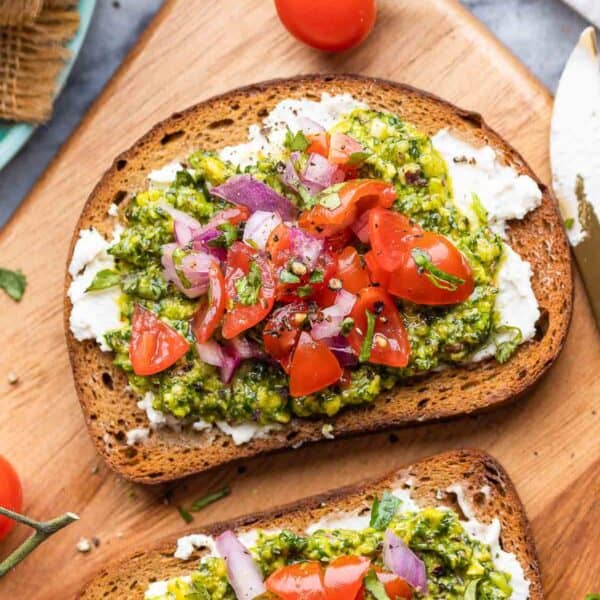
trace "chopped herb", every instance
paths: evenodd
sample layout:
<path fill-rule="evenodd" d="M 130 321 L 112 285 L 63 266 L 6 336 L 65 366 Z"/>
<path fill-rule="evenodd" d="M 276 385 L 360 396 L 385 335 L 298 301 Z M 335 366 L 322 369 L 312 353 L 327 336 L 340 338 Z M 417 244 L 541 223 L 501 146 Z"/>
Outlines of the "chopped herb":
<path fill-rule="evenodd" d="M 309 296 L 314 292 L 313 287 L 310 285 L 304 285 L 299 287 L 298 287 L 296 291 L 297 295 L 301 298 Z"/>
<path fill-rule="evenodd" d="M 0 268 L 0 288 L 4 289 L 7 294 L 15 301 L 20 301 L 24 293 L 27 284 L 25 275 L 20 271 L 12 271 L 4 268 Z"/>
<path fill-rule="evenodd" d="M 477 600 L 477 589 L 480 579 L 476 579 L 471 581 L 467 586 L 465 590 L 464 596 L 464 600 Z"/>
<path fill-rule="evenodd" d="M 331 192 L 323 196 L 318 199 L 318 203 L 322 206 L 330 210 L 333 210 L 341 206 L 341 200 L 337 191 L 335 192 Z"/>
<path fill-rule="evenodd" d="M 371 153 L 364 151 L 359 152 L 355 152 L 350 155 L 348 161 L 345 166 L 350 167 L 355 167 L 360 165 L 366 161 L 371 155 Z"/>
<path fill-rule="evenodd" d="M 436 287 L 449 291 L 455 291 L 461 285 L 465 283 L 465 280 L 444 271 L 438 268 L 432 263 L 430 254 L 425 250 L 418 248 L 414 248 L 411 252 L 412 257 L 420 271 L 425 273 L 427 277 Z"/>
<path fill-rule="evenodd" d="M 183 507 L 178 505 L 177 509 L 180 515 L 185 522 L 189 524 L 193 521 L 193 516 Z"/>
<path fill-rule="evenodd" d="M 293 284 L 300 283 L 300 277 L 299 277 L 286 269 L 282 269 L 279 274 L 279 280 L 285 283 Z"/>
<path fill-rule="evenodd" d="M 381 499 L 375 498 L 372 508 L 370 522 L 370 526 L 377 530 L 383 531 L 387 528 L 396 513 L 401 502 L 401 500 L 388 491 L 386 489 Z"/>
<path fill-rule="evenodd" d="M 207 506 L 229 495 L 230 493 L 230 487 L 224 487 L 224 488 L 216 492 L 207 495 L 193 502 L 190 508 L 191 511 L 196 512 L 201 510 Z"/>
<path fill-rule="evenodd" d="M 302 131 L 297 131 L 294 135 L 288 127 L 284 144 L 286 147 L 292 151 L 305 151 L 310 145 L 310 143 Z"/>
<path fill-rule="evenodd" d="M 182 186 L 194 187 L 195 182 L 193 176 L 186 170 L 181 170 L 176 173 L 175 177 L 174 186 L 177 187 L 184 187 Z"/>
<path fill-rule="evenodd" d="M 360 362 L 365 362 L 369 360 L 371 353 L 374 335 L 376 318 L 374 314 L 368 310 L 365 311 L 367 322 L 367 330 L 361 346 L 359 357 Z"/>
<path fill-rule="evenodd" d="M 499 326 L 494 331 L 494 337 L 503 333 L 509 333 L 513 336 L 508 340 L 498 343 L 496 341 L 496 348 L 495 359 L 501 364 L 505 363 L 513 354 L 522 341 L 522 332 L 518 327 L 510 326 Z"/>
<path fill-rule="evenodd" d="M 354 326 L 354 319 L 351 317 L 345 317 L 342 321 L 341 326 L 340 333 L 345 336 L 347 336 L 350 332 Z"/>
<path fill-rule="evenodd" d="M 208 242 L 208 246 L 215 247 L 229 248 L 238 238 L 238 228 L 230 223 L 227 222 L 217 226 L 217 230 L 221 232 L 219 236 Z"/>
<path fill-rule="evenodd" d="M 564 224 L 565 228 L 568 230 L 572 229 L 575 223 L 575 219 L 572 217 L 565 219 Z"/>
<path fill-rule="evenodd" d="M 320 283 L 324 281 L 324 272 L 320 270 L 316 270 L 311 273 L 311 274 L 309 278 L 309 282 L 312 283 Z"/>
<path fill-rule="evenodd" d="M 235 281 L 235 287 L 237 294 L 237 299 L 239 303 L 247 306 L 251 306 L 257 304 L 262 286 L 262 274 L 256 262 L 251 262 L 248 274 Z"/>
<path fill-rule="evenodd" d="M 304 204 L 305 209 L 313 207 L 315 203 L 315 199 L 304 185 L 298 185 L 297 190 Z"/>
<path fill-rule="evenodd" d="M 121 278 L 120 274 L 113 270 L 109 269 L 103 269 L 96 274 L 92 282 L 85 291 L 85 292 L 104 290 L 119 285 Z"/>
<path fill-rule="evenodd" d="M 486 225 L 488 222 L 488 215 L 487 211 L 483 205 L 478 195 L 472 192 L 472 209 L 480 223 L 481 224 Z"/>
<path fill-rule="evenodd" d="M 386 592 L 384 586 L 377 576 L 375 571 L 372 568 L 367 574 L 364 579 L 364 584 L 367 591 L 377 600 L 389 600 L 389 597 Z"/>

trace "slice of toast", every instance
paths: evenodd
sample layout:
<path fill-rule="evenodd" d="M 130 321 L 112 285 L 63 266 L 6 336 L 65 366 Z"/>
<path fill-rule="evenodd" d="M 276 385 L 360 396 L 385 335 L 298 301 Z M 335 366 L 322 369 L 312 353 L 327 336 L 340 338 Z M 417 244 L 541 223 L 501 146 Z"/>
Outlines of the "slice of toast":
<path fill-rule="evenodd" d="M 220 523 L 189 533 L 203 533 L 214 536 L 228 529 L 243 531 L 249 529 L 290 529 L 301 533 L 309 525 L 332 513 L 358 510 L 370 507 L 374 496 L 391 487 L 400 485 L 409 489 L 413 500 L 421 507 L 447 505 L 461 514 L 454 495 L 445 490 L 453 484 L 459 484 L 477 519 L 487 524 L 496 517 L 501 523 L 500 543 L 503 549 L 515 555 L 530 583 L 530 600 L 539 600 L 544 598 L 535 548 L 525 512 L 514 486 L 503 468 L 494 458 L 479 450 L 464 449 L 436 455 L 392 473 L 378 480 L 365 482 L 310 498 L 260 514 Z M 173 557 L 177 541 L 170 538 L 149 551 L 141 551 L 107 567 L 95 576 L 79 594 L 80 600 L 95 600 L 108 597 L 123 600 L 140 600 L 149 583 L 187 574 L 193 571 L 202 552 L 197 549 L 187 562 Z"/>
<path fill-rule="evenodd" d="M 114 221 L 107 213 L 111 203 L 122 204 L 136 192 L 146 188 L 148 172 L 176 159 L 184 160 L 196 148 L 215 149 L 245 141 L 249 125 L 260 122 L 281 99 L 302 97 L 319 100 L 322 93 L 349 93 L 373 108 L 397 114 L 430 135 L 445 127 L 473 145 L 490 144 L 501 160 L 537 181 L 543 194 L 542 205 L 520 221 L 511 222 L 508 231 L 510 246 L 532 265 L 534 291 L 540 305 L 541 316 L 535 340 L 522 345 L 510 360 L 502 365 L 493 360 L 450 368 L 407 382 L 384 394 L 372 405 L 348 409 L 332 419 L 336 438 L 479 412 L 512 401 L 533 385 L 553 363 L 563 346 L 571 315 L 573 286 L 570 252 L 555 200 L 516 151 L 488 127 L 477 114 L 464 111 L 436 97 L 404 85 L 352 75 L 312 76 L 274 81 L 239 89 L 200 103 L 159 123 L 132 147 L 117 158 L 90 195 L 74 232 L 69 260 L 80 229 L 94 227 L 109 237 Z M 128 390 L 126 376 L 112 365 L 112 354 L 101 352 L 94 341 L 76 342 L 69 329 L 68 320 L 71 306 L 66 292 L 71 281 L 68 272 L 65 283 L 65 328 L 75 384 L 89 431 L 98 449 L 111 467 L 127 478 L 142 483 L 157 483 L 186 476 L 231 461 L 323 439 L 324 419 L 296 420 L 280 431 L 238 447 L 221 431 L 178 433 L 168 429 L 154 430 L 147 441 L 134 447 L 126 446 L 126 431 L 148 425 L 145 414 L 136 407 L 137 398 Z"/>

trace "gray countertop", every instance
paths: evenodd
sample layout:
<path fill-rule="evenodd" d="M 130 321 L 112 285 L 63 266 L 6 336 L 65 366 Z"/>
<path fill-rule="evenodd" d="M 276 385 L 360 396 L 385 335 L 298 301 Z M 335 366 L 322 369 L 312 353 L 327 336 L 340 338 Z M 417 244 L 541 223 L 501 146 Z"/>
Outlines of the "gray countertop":
<path fill-rule="evenodd" d="M 161 0 L 99 0 L 86 40 L 66 86 L 56 103 L 54 116 L 50 122 L 37 130 L 23 149 L 0 174 L 0 227 L 6 222 L 54 155 L 76 126 L 161 4 Z M 555 90 L 564 63 L 580 32 L 586 25 L 586 21 L 558 0 L 460 0 L 510 48 L 551 91 Z"/>

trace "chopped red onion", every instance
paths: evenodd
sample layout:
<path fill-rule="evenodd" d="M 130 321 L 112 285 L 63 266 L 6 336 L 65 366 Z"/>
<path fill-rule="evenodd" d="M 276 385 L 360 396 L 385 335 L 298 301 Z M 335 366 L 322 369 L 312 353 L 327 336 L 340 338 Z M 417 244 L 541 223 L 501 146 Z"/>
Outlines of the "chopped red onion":
<path fill-rule="evenodd" d="M 253 213 L 249 218 L 245 226 L 243 238 L 244 242 L 259 249 L 264 250 L 271 233 L 276 227 L 282 223 L 282 220 L 278 213 L 267 212 L 259 210 Z"/>
<path fill-rule="evenodd" d="M 358 359 L 353 349 L 350 345 L 346 337 L 339 335 L 323 339 L 337 359 L 341 367 L 347 367 L 357 365 Z"/>
<path fill-rule="evenodd" d="M 303 117 L 299 119 L 298 124 L 301 130 L 304 134 L 309 135 L 317 133 L 321 133 L 326 131 L 324 127 L 317 122 L 307 117 Z"/>
<path fill-rule="evenodd" d="M 229 340 L 229 344 L 241 359 L 260 358 L 265 356 L 259 347 L 242 335 L 239 335 Z"/>
<path fill-rule="evenodd" d="M 163 210 L 170 215 L 174 223 L 174 233 L 177 243 L 182 246 L 188 244 L 204 227 L 194 218 L 188 214 L 172 207 L 171 205 L 165 202 L 161 202 L 158 206 Z"/>
<path fill-rule="evenodd" d="M 365 243 L 369 243 L 369 230 L 368 226 L 369 220 L 369 211 L 367 210 L 361 214 L 352 226 L 352 230 L 361 242 Z"/>
<path fill-rule="evenodd" d="M 183 294 L 189 298 L 196 298 L 208 291 L 208 274 L 206 270 L 206 278 L 205 282 L 201 273 L 193 273 L 192 270 L 196 264 L 194 260 L 190 260 L 188 266 L 188 271 L 192 276 L 194 281 L 187 279 L 192 283 L 191 287 L 186 287 L 183 283 L 178 273 L 173 260 L 173 251 L 179 247 L 176 243 L 167 244 L 162 247 L 162 254 L 161 261 L 163 268 L 163 274 L 166 280 L 172 282 Z"/>
<path fill-rule="evenodd" d="M 206 342 L 196 342 L 196 348 L 199 356 L 202 361 L 210 365 L 218 367 L 223 367 L 225 360 L 223 349 L 214 339 L 211 339 Z"/>
<path fill-rule="evenodd" d="M 266 592 L 266 588 L 264 584 L 261 572 L 248 550 L 239 540 L 232 531 L 226 531 L 216 538 L 216 546 L 219 553 L 225 561 L 227 566 L 228 580 L 235 593 L 238 600 L 252 600 Z"/>
<path fill-rule="evenodd" d="M 208 229 L 205 229 L 200 233 L 194 237 L 192 244 L 192 249 L 199 250 L 206 252 L 215 258 L 220 262 L 226 261 L 227 251 L 224 247 L 211 246 L 209 243 L 219 237 L 221 233 L 215 228 Z"/>
<path fill-rule="evenodd" d="M 383 561 L 385 566 L 394 573 L 408 582 L 413 588 L 422 593 L 427 590 L 427 577 L 425 564 L 392 530 L 387 529 L 384 536 Z"/>
<path fill-rule="evenodd" d="M 307 163 L 302 176 L 302 181 L 312 194 L 316 195 L 324 189 L 329 187 L 335 184 L 343 182 L 345 178 L 345 172 L 337 166 L 332 164 L 324 157 L 318 154 L 314 153 L 309 155 Z"/>
<path fill-rule="evenodd" d="M 297 227 L 290 227 L 290 237 L 294 256 L 306 265 L 309 270 L 315 269 L 318 259 L 324 248 L 324 244 L 323 240 L 317 238 Z"/>
<path fill-rule="evenodd" d="M 214 262 L 214 258 L 211 255 L 201 251 L 197 251 L 185 255 L 181 262 L 181 270 L 184 276 L 194 287 L 203 286 L 208 290 L 208 273 L 210 265 Z"/>
<path fill-rule="evenodd" d="M 298 208 L 288 199 L 280 194 L 264 183 L 248 175 L 235 175 L 226 182 L 211 189 L 211 194 L 234 204 L 245 206 L 252 212 L 259 210 L 278 213 L 285 220 L 292 220 L 298 215 Z"/>
<path fill-rule="evenodd" d="M 220 368 L 220 376 L 223 383 L 230 383 L 237 369 L 243 360 L 253 358 L 263 358 L 265 355 L 258 347 L 243 336 L 238 336 L 228 341 L 224 346 L 220 345 L 216 340 L 212 339 L 204 343 L 197 342 L 196 346 L 200 359 L 206 363 Z"/>
<path fill-rule="evenodd" d="M 337 294 L 334 304 L 322 310 L 318 313 L 317 317 L 313 319 L 311 334 L 314 339 L 319 339 L 330 338 L 340 334 L 342 322 L 345 317 L 349 315 L 356 301 L 356 296 L 342 289 Z"/>

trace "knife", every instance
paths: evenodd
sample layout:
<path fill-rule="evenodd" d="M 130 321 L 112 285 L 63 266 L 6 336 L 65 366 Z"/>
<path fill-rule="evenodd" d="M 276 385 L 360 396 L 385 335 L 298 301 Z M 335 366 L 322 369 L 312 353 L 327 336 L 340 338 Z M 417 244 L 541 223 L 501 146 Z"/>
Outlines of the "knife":
<path fill-rule="evenodd" d="M 567 62 L 559 83 L 555 99 L 551 125 L 550 148 L 553 185 L 565 225 L 597 324 L 600 330 L 600 88 L 600 59 L 594 27 L 588 27 L 581 35 Z"/>

